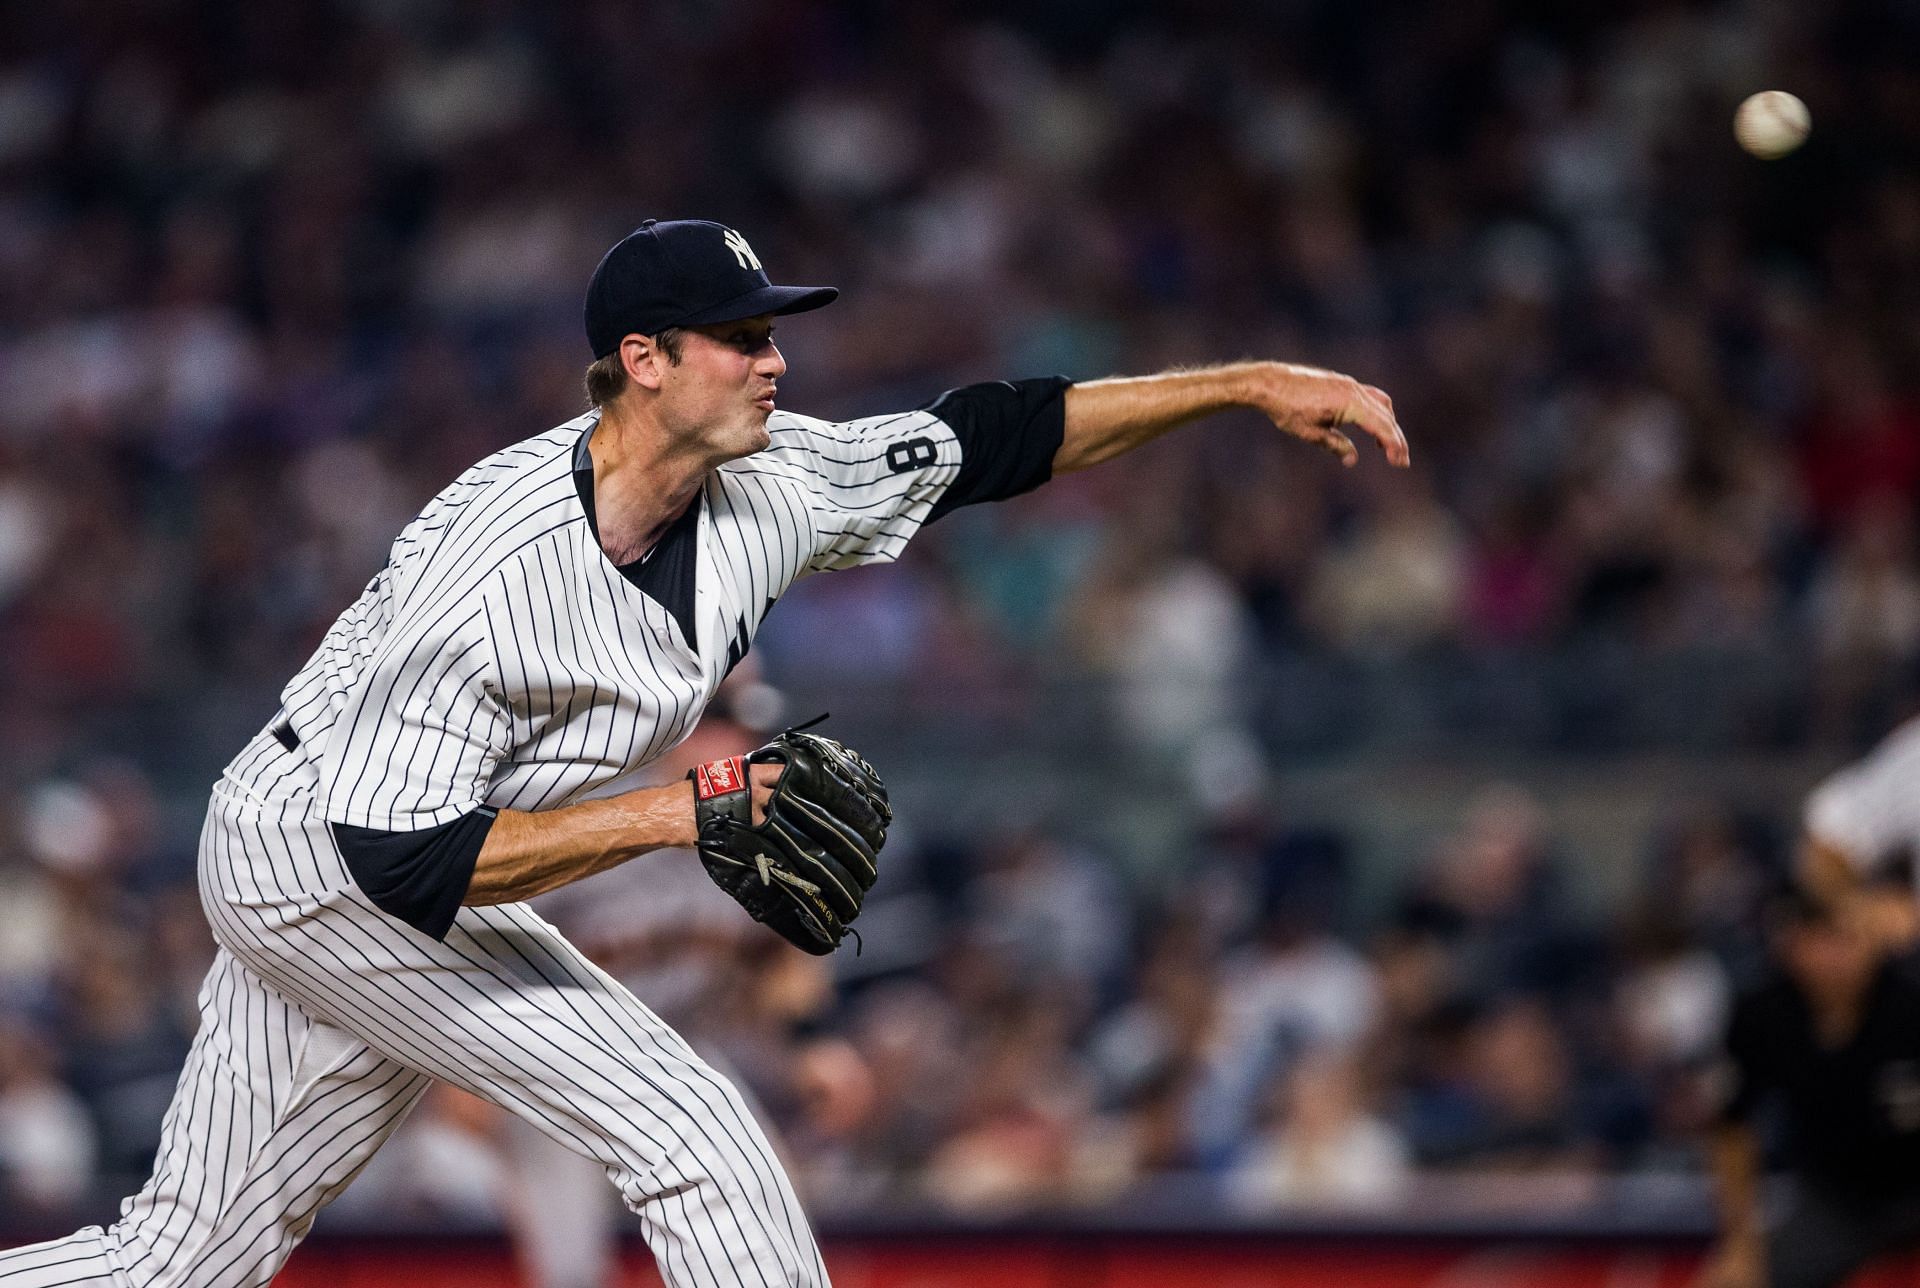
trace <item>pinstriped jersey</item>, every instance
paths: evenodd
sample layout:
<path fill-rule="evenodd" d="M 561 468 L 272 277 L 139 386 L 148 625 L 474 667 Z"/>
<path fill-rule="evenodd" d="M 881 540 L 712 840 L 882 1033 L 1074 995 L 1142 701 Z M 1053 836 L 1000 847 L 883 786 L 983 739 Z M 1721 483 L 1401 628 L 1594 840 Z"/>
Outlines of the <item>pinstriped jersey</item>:
<path fill-rule="evenodd" d="M 962 443 L 935 408 L 836 424 L 780 411 L 769 417 L 770 447 L 712 471 L 695 503 L 646 557 L 637 580 L 605 557 L 590 518 L 592 487 L 575 482 L 597 410 L 489 456 L 435 497 L 395 540 L 388 563 L 337 621 L 280 697 L 289 738 L 264 731 L 230 764 L 226 775 L 260 797 L 312 794 L 315 813 L 329 822 L 396 832 L 440 826 L 485 806 L 533 811 L 563 806 L 661 755 L 689 734 L 704 706 L 786 588 L 809 573 L 896 558 L 962 471 Z"/>

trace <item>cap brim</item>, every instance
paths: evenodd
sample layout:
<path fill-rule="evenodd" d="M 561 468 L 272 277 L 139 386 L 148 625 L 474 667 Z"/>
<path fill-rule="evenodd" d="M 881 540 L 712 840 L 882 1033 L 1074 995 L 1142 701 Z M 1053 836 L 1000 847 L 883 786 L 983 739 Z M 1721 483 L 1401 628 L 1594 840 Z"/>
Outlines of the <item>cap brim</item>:
<path fill-rule="evenodd" d="M 839 293 L 838 288 L 768 285 L 742 294 L 683 319 L 676 325 L 687 326 L 709 325 L 766 315 L 784 316 L 817 309 L 834 301 Z"/>

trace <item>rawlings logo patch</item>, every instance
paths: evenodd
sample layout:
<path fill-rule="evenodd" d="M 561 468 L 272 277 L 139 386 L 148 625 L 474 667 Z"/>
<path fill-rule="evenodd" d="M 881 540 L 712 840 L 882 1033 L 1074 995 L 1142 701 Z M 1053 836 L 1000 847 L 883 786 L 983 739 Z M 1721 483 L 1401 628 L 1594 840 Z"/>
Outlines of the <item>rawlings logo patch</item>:
<path fill-rule="evenodd" d="M 697 766 L 694 774 L 698 799 L 705 800 L 743 790 L 746 784 L 746 774 L 742 756 L 733 756 Z"/>

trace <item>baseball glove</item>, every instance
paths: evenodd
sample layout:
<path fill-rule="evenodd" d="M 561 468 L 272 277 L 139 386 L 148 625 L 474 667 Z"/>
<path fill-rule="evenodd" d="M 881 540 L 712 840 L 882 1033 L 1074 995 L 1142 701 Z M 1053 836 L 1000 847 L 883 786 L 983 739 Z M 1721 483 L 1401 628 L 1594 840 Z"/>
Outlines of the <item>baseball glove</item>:
<path fill-rule="evenodd" d="M 753 917 L 809 953 L 822 956 L 837 949 L 877 875 L 876 857 L 893 816 L 883 781 L 866 761 L 834 739 L 802 731 L 804 727 L 786 731 L 754 752 L 698 765 L 688 774 L 695 787 L 699 853 L 709 876 Z M 752 823 L 751 765 L 776 763 L 785 766 L 759 826 Z"/>

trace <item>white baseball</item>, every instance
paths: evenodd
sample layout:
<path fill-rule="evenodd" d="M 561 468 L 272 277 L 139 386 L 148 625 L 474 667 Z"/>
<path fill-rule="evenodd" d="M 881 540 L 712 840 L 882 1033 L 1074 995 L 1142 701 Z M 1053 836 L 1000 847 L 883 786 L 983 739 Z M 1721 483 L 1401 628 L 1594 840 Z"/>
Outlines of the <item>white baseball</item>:
<path fill-rule="evenodd" d="M 1790 153 L 1802 144 L 1810 133 L 1811 121 L 1809 110 L 1801 99 L 1786 91 L 1770 90 L 1753 94 L 1741 103 L 1734 118 L 1734 134 L 1740 146 L 1753 156 L 1763 159 L 1775 159 Z"/>

